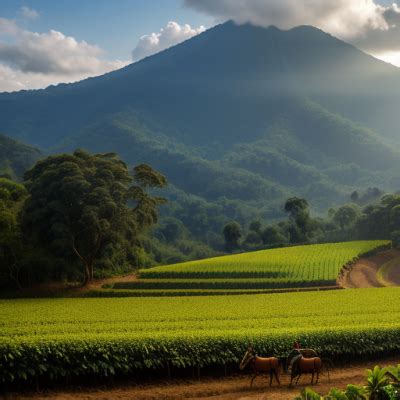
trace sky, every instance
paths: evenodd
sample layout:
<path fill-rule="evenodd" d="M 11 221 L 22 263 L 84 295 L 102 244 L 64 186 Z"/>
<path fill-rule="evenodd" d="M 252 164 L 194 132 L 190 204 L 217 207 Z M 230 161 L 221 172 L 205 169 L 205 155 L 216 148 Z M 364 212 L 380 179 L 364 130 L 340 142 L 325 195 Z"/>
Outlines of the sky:
<path fill-rule="evenodd" d="M 400 67 L 400 3 L 387 0 L 67 0 L 0 0 L 0 92 L 40 88 L 63 82 L 71 82 L 98 75 L 117 69 L 190 38 L 219 23 L 232 19 L 240 24 L 249 22 L 259 26 L 275 25 L 282 29 L 287 29 L 304 24 L 316 26 L 358 47 L 368 53 Z"/>

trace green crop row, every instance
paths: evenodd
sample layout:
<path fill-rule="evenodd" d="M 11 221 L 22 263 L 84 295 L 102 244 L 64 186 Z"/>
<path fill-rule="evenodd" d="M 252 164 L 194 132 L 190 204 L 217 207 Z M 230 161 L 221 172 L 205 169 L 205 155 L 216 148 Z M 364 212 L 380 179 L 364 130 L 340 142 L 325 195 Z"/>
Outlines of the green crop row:
<path fill-rule="evenodd" d="M 98 290 L 94 289 L 83 293 L 82 297 L 147 297 L 170 296 L 204 296 L 227 295 L 261 294 L 274 293 L 279 293 L 300 292 L 322 290 L 328 290 L 341 289 L 337 286 L 321 286 L 297 287 L 298 286 L 290 288 L 284 287 L 283 288 L 261 289 L 102 289 Z"/>
<path fill-rule="evenodd" d="M 152 290 L 156 289 L 161 290 L 175 289 L 179 290 L 188 289 L 215 290 L 261 289 L 269 289 L 290 288 L 302 286 L 318 287 L 319 286 L 334 286 L 337 282 L 333 280 L 296 281 L 289 281 L 286 279 L 203 279 L 194 279 L 190 280 L 178 279 L 171 280 L 165 279 L 148 279 L 126 282 L 117 282 L 113 284 L 112 289 L 133 289 Z"/>
<path fill-rule="evenodd" d="M 342 267 L 353 262 L 362 255 L 384 248 L 390 247 L 390 241 L 359 241 L 355 242 L 334 243 L 302 246 L 265 250 L 188 262 L 172 265 L 139 270 L 140 277 L 146 279 L 184 279 L 253 278 L 257 279 L 266 278 L 280 282 L 285 280 L 292 283 L 297 282 L 300 287 L 304 282 L 319 281 L 331 282 L 335 281 Z"/>
<path fill-rule="evenodd" d="M 149 368 L 159 369 L 171 365 L 176 367 L 213 365 L 221 365 L 240 361 L 249 340 L 253 343 L 259 355 L 282 355 L 289 351 L 294 340 L 299 340 L 305 346 L 313 347 L 328 356 L 372 354 L 400 349 L 400 288 L 384 288 L 380 289 L 341 290 L 333 291 L 232 296 L 117 298 L 90 298 L 7 300 L 0 300 L 0 381 L 7 382 L 38 378 L 56 379 L 71 375 L 105 376 L 116 374 L 133 374 L 137 371 Z"/>
<path fill-rule="evenodd" d="M 291 347 L 294 337 L 307 347 L 312 347 L 324 356 L 335 357 L 350 356 L 355 357 L 367 354 L 374 354 L 400 350 L 400 328 L 396 329 L 337 331 L 316 330 L 312 332 L 297 333 L 295 337 L 292 332 L 277 334 L 261 333 L 249 336 L 244 333 L 235 333 L 228 335 L 209 335 L 165 337 L 157 335 L 153 338 L 115 337 L 86 339 L 84 333 L 81 338 L 70 340 L 61 337 L 50 341 L 18 343 L 8 342 L 0 344 L 0 382 L 5 383 L 9 382 L 33 380 L 37 378 L 53 380 L 76 376 L 92 376 L 104 377 L 116 375 L 124 375 L 150 369 L 157 370 L 173 367 L 184 368 L 190 367 L 219 366 L 240 362 L 250 340 L 259 354 L 285 357 Z"/>

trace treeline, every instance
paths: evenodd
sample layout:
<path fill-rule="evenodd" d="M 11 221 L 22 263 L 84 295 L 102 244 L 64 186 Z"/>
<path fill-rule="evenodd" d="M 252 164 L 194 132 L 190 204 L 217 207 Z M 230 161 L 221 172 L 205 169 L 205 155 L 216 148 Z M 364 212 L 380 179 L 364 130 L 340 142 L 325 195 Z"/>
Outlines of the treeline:
<path fill-rule="evenodd" d="M 163 188 L 166 184 L 166 178 L 146 164 L 137 165 L 131 174 L 126 165 L 113 153 L 92 155 L 84 151 L 78 150 L 71 154 L 54 155 L 40 161 L 24 174 L 24 182 L 20 184 L 4 177 L 0 179 L 0 286 L 9 288 L 27 286 L 37 282 L 52 280 L 81 281 L 86 284 L 96 276 L 121 273 L 132 270 L 132 266 L 150 265 L 155 262 L 144 249 L 141 237 L 158 221 L 158 206 L 164 203 L 164 199 L 150 194 L 150 189 Z"/>
<path fill-rule="evenodd" d="M 385 194 L 377 188 L 369 188 L 363 193 L 353 192 L 350 197 L 351 202 L 336 208 L 330 208 L 325 218 L 311 216 L 309 204 L 306 199 L 295 197 L 289 198 L 284 205 L 284 210 L 289 215 L 287 219 L 271 224 L 258 220 L 251 221 L 246 229 L 237 222 L 233 221 L 225 225 L 222 231 L 225 242 L 225 250 L 229 252 L 254 250 L 271 247 L 278 247 L 299 244 L 333 242 L 353 240 L 386 239 L 392 240 L 394 246 L 400 246 L 400 194 Z"/>
<path fill-rule="evenodd" d="M 114 153 L 92 154 L 77 149 L 73 154 L 54 155 L 37 162 L 33 168 L 25 172 L 23 181 L 18 183 L 6 176 L 0 177 L 0 288 L 17 288 L 47 281 L 70 281 L 87 283 L 95 277 L 105 277 L 129 272 L 136 268 L 211 257 L 226 252 L 246 251 L 297 244 L 329 242 L 363 239 L 391 239 L 395 245 L 400 245 L 400 194 L 383 194 L 378 188 L 371 188 L 363 193 L 353 192 L 349 197 L 350 203 L 329 210 L 326 218 L 312 217 L 307 199 L 296 197 L 289 198 L 280 210 L 271 211 L 271 215 L 287 215 L 286 219 L 270 223 L 261 218 L 248 218 L 246 206 L 227 199 L 219 199 L 222 208 L 212 207 L 198 199 L 166 188 L 166 178 L 148 165 L 140 164 L 131 171 Z M 159 219 L 160 206 L 165 203 L 166 194 L 170 198 L 168 211 Z M 242 212 L 240 222 L 226 222 L 238 209 Z"/>

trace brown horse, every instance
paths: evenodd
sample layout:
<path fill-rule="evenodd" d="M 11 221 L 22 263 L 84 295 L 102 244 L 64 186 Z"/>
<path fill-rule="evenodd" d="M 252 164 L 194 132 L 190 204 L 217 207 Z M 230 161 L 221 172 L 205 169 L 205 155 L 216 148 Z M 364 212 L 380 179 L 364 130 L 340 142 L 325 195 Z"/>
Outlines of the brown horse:
<path fill-rule="evenodd" d="M 272 384 L 273 375 L 280 386 L 279 373 L 280 361 L 275 357 L 264 358 L 256 356 L 251 345 L 249 345 L 239 367 L 242 371 L 248 364 L 252 368 L 253 376 L 250 383 L 251 388 L 256 376 L 264 374 L 269 374 L 270 378 L 270 387 Z"/>
<path fill-rule="evenodd" d="M 296 384 L 297 384 L 299 380 L 301 375 L 309 373 L 312 375 L 311 384 L 315 383 L 314 382 L 314 377 L 316 374 L 316 384 L 318 383 L 319 377 L 322 367 L 322 361 L 320 357 L 314 357 L 306 358 L 302 353 L 298 360 L 293 364 L 291 374 L 291 378 L 290 385 L 292 385 L 294 379 L 297 377 Z"/>

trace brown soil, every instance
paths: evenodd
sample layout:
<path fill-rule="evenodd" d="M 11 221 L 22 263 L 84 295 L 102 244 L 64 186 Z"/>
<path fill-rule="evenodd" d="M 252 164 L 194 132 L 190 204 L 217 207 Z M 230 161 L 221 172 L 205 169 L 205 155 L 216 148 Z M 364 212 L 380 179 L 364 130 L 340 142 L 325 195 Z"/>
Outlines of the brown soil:
<path fill-rule="evenodd" d="M 391 284 L 395 285 L 400 286 L 400 259 L 399 257 L 399 262 L 398 264 L 396 259 L 396 264 L 391 268 L 388 274 L 387 279 Z"/>
<path fill-rule="evenodd" d="M 136 273 L 131 274 L 101 279 L 95 279 L 83 288 L 80 283 L 72 283 L 52 282 L 41 284 L 25 289 L 17 294 L 21 297 L 70 297 L 79 296 L 88 291 L 101 289 L 103 285 L 118 282 L 132 281 L 138 279 Z"/>
<path fill-rule="evenodd" d="M 217 379 L 205 378 L 199 381 L 172 381 L 149 385 L 128 385 L 90 389 L 77 387 L 66 390 L 43 393 L 21 394 L 9 394 L 3 398 L 7 400 L 47 400 L 51 399 L 58 400 L 90 400 L 99 399 L 126 400 L 131 399 L 144 400 L 200 399 L 207 400 L 247 400 L 256 400 L 273 399 L 280 400 L 293 399 L 304 388 L 310 385 L 310 375 L 301 378 L 297 386 L 289 387 L 289 376 L 281 376 L 281 387 L 274 382 L 272 387 L 268 386 L 266 378 L 261 377 L 257 378 L 252 389 L 249 388 L 250 375 Z M 365 384 L 365 370 L 377 364 L 381 366 L 400 364 L 400 356 L 378 361 L 365 362 L 334 369 L 331 373 L 331 378 L 329 382 L 327 375 L 322 375 L 318 385 L 314 385 L 313 390 L 325 395 L 332 387 L 344 388 L 349 384 Z"/>
<path fill-rule="evenodd" d="M 78 289 L 84 291 L 96 289 L 101 289 L 103 285 L 108 284 L 112 284 L 116 282 L 125 282 L 137 280 L 137 275 L 136 273 L 132 273 L 127 275 L 111 277 L 111 278 L 100 279 L 96 279 L 91 282 L 85 287 L 81 287 Z"/>
<path fill-rule="evenodd" d="M 393 250 L 388 250 L 367 258 L 361 258 L 348 269 L 344 270 L 344 271 L 338 280 L 339 285 L 345 288 L 358 288 L 379 287 L 383 286 L 377 280 L 376 274 L 380 267 L 385 263 L 396 257 L 400 257 L 400 251 L 392 249 Z M 396 270 L 396 276 L 390 276 L 390 279 L 400 285 L 400 270 Z"/>

